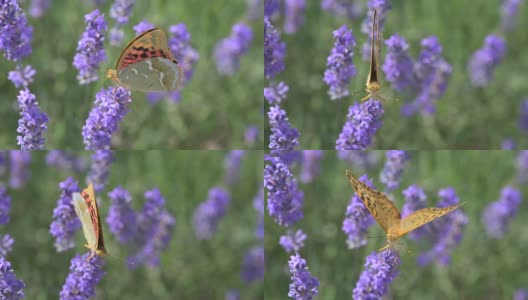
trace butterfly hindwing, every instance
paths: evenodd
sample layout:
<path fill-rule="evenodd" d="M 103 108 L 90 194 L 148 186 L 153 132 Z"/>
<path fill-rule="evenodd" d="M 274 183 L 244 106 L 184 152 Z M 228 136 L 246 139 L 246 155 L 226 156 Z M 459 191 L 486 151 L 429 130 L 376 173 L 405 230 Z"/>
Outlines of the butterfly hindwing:
<path fill-rule="evenodd" d="M 413 230 L 426 224 L 454 210 L 463 204 L 441 208 L 427 208 L 421 209 L 412 213 L 401 220 L 400 225 L 399 235 L 402 236 Z"/>
<path fill-rule="evenodd" d="M 80 193 L 73 193 L 73 203 L 75 210 L 76 214 L 81 222 L 84 235 L 88 245 L 91 249 L 95 249 L 97 245 L 97 239 L 95 231 L 93 230 L 93 226 L 92 221 L 89 210 L 84 199 Z"/>

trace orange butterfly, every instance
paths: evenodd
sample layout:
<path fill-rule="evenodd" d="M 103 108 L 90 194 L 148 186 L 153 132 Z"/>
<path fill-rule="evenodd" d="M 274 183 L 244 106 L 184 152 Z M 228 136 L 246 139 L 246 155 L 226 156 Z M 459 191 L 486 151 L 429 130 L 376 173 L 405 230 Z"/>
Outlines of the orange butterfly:
<path fill-rule="evenodd" d="M 107 254 L 106 247 L 105 249 L 103 234 L 100 217 L 95 196 L 93 185 L 90 183 L 86 189 L 84 189 L 82 193 L 73 193 L 73 202 L 76 214 L 81 222 L 85 238 L 88 243 L 84 245 L 93 252 L 88 258 L 89 259 L 96 254 L 102 256 Z"/>
<path fill-rule="evenodd" d="M 388 244 L 379 250 L 382 251 L 388 248 L 393 243 L 403 236 L 411 231 L 420 227 L 454 210 L 463 204 L 441 208 L 426 208 L 418 210 L 414 212 L 402 219 L 399 211 L 394 205 L 392 201 L 388 199 L 385 195 L 373 189 L 353 176 L 351 172 L 347 170 L 346 174 L 353 188 L 366 207 L 378 223 L 386 233 Z"/>

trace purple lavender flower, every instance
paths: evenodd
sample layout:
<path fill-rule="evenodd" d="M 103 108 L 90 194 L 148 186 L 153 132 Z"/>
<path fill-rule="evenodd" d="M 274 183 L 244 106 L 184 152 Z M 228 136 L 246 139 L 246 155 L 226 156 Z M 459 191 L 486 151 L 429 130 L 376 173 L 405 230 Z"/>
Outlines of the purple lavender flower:
<path fill-rule="evenodd" d="M 255 21 L 258 19 L 261 14 L 263 7 L 263 1 L 261 0 L 248 0 L 247 3 L 248 7 L 246 15 L 247 17 L 250 21 Z"/>
<path fill-rule="evenodd" d="M 405 150 L 389 150 L 385 152 L 386 156 L 386 162 L 380 176 L 380 180 L 386 187 L 386 192 L 390 192 L 398 188 L 399 186 L 405 163 L 409 158 Z"/>
<path fill-rule="evenodd" d="M 497 35 L 488 35 L 485 40 L 484 46 L 475 52 L 471 58 L 468 66 L 471 82 L 475 86 L 479 86 L 481 87 L 487 85 L 493 76 L 493 72 L 497 65 L 501 63 L 506 53 L 506 44 L 503 38 Z"/>
<path fill-rule="evenodd" d="M 16 70 L 12 71 L 9 71 L 8 78 L 15 86 L 17 88 L 22 87 L 27 88 L 29 84 L 33 82 L 33 77 L 36 73 L 36 71 L 32 68 L 31 64 L 24 67 L 21 66 L 23 65 L 17 65 Z"/>
<path fill-rule="evenodd" d="M 351 3 L 350 1 L 346 0 L 321 0 L 321 9 L 330 12 L 335 15 L 339 17 L 346 17 L 352 20 L 357 19 L 363 12 L 362 7 L 360 2 L 355 1 Z"/>
<path fill-rule="evenodd" d="M 298 130 L 290 126 L 287 116 L 285 111 L 281 109 L 279 105 L 275 105 L 270 107 L 268 114 L 271 130 L 269 148 L 273 150 L 293 150 L 298 144 L 298 139 L 300 135 Z"/>
<path fill-rule="evenodd" d="M 59 183 L 59 187 L 62 191 L 61 195 L 53 212 L 53 220 L 50 226 L 49 232 L 55 239 L 54 246 L 59 253 L 72 248 L 75 246 L 74 237 L 75 232 L 81 225 L 75 213 L 72 200 L 72 194 L 79 191 L 77 183 L 70 177 L 63 182 Z"/>
<path fill-rule="evenodd" d="M 18 121 L 18 126 L 17 131 L 20 135 L 17 136 L 17 143 L 21 148 L 23 150 L 41 150 L 45 149 L 44 146 L 45 140 L 42 135 L 47 131 L 47 126 L 48 118 L 46 114 L 41 111 L 37 101 L 35 100 L 35 96 L 27 88 L 19 92 L 18 101 L 21 117 Z"/>
<path fill-rule="evenodd" d="M 487 235 L 491 238 L 498 239 L 502 237 L 507 231 L 510 220 L 516 215 L 522 199 L 522 196 L 519 190 L 511 186 L 507 186 L 502 190 L 500 199 L 499 200 L 488 205 L 482 216 L 482 222 L 484 223 Z"/>
<path fill-rule="evenodd" d="M 345 161 L 359 171 L 366 171 L 372 168 L 378 164 L 379 158 L 376 152 L 369 151 L 349 150 L 342 150 L 337 152 L 337 157 L 341 160 Z"/>
<path fill-rule="evenodd" d="M 26 17 L 16 0 L 7 0 L 0 2 L 0 51 L 3 51 L 5 59 L 17 62 L 27 55 L 31 54 L 32 50 L 30 43 L 32 39 L 33 28 L 28 25 Z"/>
<path fill-rule="evenodd" d="M 92 155 L 92 162 L 90 170 L 87 176 L 87 184 L 92 183 L 96 192 L 101 192 L 104 188 L 106 184 L 108 179 L 109 171 L 110 166 L 114 160 L 114 156 L 111 150 L 96 150 Z"/>
<path fill-rule="evenodd" d="M 362 51 L 362 57 L 366 60 L 370 59 L 370 51 L 372 35 L 372 22 L 374 14 L 374 10 L 378 11 L 377 12 L 378 31 L 383 33 L 383 29 L 385 21 L 385 15 L 387 11 L 392 8 L 388 0 L 368 0 L 368 9 L 367 16 L 364 20 L 361 25 L 361 32 L 368 36 L 368 40 L 363 44 Z"/>
<path fill-rule="evenodd" d="M 266 156 L 264 160 L 270 162 L 265 165 L 264 175 L 264 186 L 268 192 L 268 202 L 267 207 L 269 215 L 274 218 L 275 222 L 282 226 L 288 227 L 302 218 L 303 216 L 302 208 L 303 204 L 304 196 L 303 192 L 299 190 L 295 179 L 285 163 L 279 158 L 270 156 Z"/>
<path fill-rule="evenodd" d="M 256 126 L 250 126 L 246 128 L 244 135 L 244 139 L 246 146 L 251 147 L 255 144 L 258 138 L 259 134 L 259 128 Z"/>
<path fill-rule="evenodd" d="M 305 0 L 285 0 L 284 7 L 284 32 L 290 34 L 295 33 L 304 22 L 304 14 L 306 6 Z"/>
<path fill-rule="evenodd" d="M 326 69 L 324 75 L 324 81 L 330 88 L 328 92 L 331 100 L 339 99 L 350 94 L 348 88 L 352 77 L 356 76 L 357 72 L 352 60 L 353 56 L 353 49 L 356 44 L 352 31 L 348 29 L 346 25 L 344 25 L 333 32 L 333 36 L 335 42 L 330 54 L 327 59 Z"/>
<path fill-rule="evenodd" d="M 306 260 L 301 257 L 297 252 L 294 256 L 290 256 L 289 265 L 292 283 L 290 283 L 288 296 L 296 300 L 311 300 L 318 294 L 318 290 L 319 282 L 317 278 L 311 275 L 311 274 L 308 270 Z"/>
<path fill-rule="evenodd" d="M 226 156 L 224 160 L 225 175 L 225 182 L 229 185 L 233 185 L 237 183 L 240 177 L 240 169 L 241 161 L 245 153 L 245 150 L 231 150 Z"/>
<path fill-rule="evenodd" d="M 11 197 L 7 194 L 7 190 L 0 182 L 0 225 L 4 225 L 8 223 L 9 223 L 10 219 L 9 212 L 10 214 L 11 204 Z"/>
<path fill-rule="evenodd" d="M 248 250 L 244 257 L 243 261 L 242 274 L 242 278 L 246 283 L 250 283 L 257 280 L 264 280 L 265 262 L 264 250 L 263 246 L 254 246 Z"/>
<path fill-rule="evenodd" d="M 137 24 L 138 25 L 133 26 L 136 36 L 138 36 L 144 32 L 149 30 L 155 28 L 156 26 L 146 20 L 142 20 L 142 21 Z"/>
<path fill-rule="evenodd" d="M 264 191 L 263 186 L 261 186 L 257 194 L 253 200 L 253 206 L 256 211 L 257 211 L 258 215 L 258 225 L 256 231 L 256 235 L 261 241 L 264 237 Z"/>
<path fill-rule="evenodd" d="M 116 20 L 117 24 L 122 25 L 128 23 L 131 12 L 134 6 L 135 2 L 134 0 L 116 0 L 112 5 L 110 8 L 110 17 Z"/>
<path fill-rule="evenodd" d="M 49 8 L 50 0 L 32 0 L 31 5 L 29 9 L 29 13 L 32 17 L 36 18 L 40 18 L 48 9 Z"/>
<path fill-rule="evenodd" d="M 87 25 L 78 43 L 77 52 L 74 57 L 73 65 L 79 72 L 77 79 L 81 85 L 89 83 L 98 80 L 97 72 L 101 63 L 107 59 L 106 52 L 103 45 L 105 32 L 107 31 L 107 24 L 104 19 L 104 15 L 100 13 L 98 9 L 84 16 Z"/>
<path fill-rule="evenodd" d="M 3 257 L 7 256 L 12 250 L 13 245 L 14 243 L 14 239 L 8 234 L 4 234 L 6 235 L 1 236 L 0 243 L 0 256 Z M 1 291 L 0 293 L 1 295 Z"/>
<path fill-rule="evenodd" d="M 121 87 L 111 87 L 107 90 L 103 88 L 96 96 L 95 106 L 91 111 L 82 130 L 83 138 L 87 150 L 97 150 L 110 149 L 111 139 L 112 133 L 116 131 L 118 128 L 119 123 L 129 111 L 127 106 L 131 102 L 130 91 Z"/>
<path fill-rule="evenodd" d="M 372 138 L 379 128 L 382 126 L 383 122 L 381 119 L 384 113 L 383 107 L 379 101 L 370 99 L 364 102 L 356 103 L 349 108 L 349 112 L 347 116 L 347 120 L 336 142 L 336 150 L 365 150 L 372 142 Z"/>
<path fill-rule="evenodd" d="M 105 262 L 103 258 L 97 255 L 94 256 L 89 259 L 90 253 L 87 253 L 82 256 L 78 255 L 71 259 L 70 272 L 60 293 L 60 300 L 68 300 L 89 299 L 95 295 L 95 287 L 104 276 L 107 273 L 103 271 L 104 264 Z"/>
<path fill-rule="evenodd" d="M 426 207 L 427 203 L 426 201 L 427 197 L 423 189 L 416 185 L 411 185 L 406 189 L 402 191 L 405 201 L 401 212 L 401 216 L 405 217 L 418 210 Z M 414 240 L 418 240 L 428 232 L 428 225 L 425 225 L 412 231 L 407 235 Z"/>
<path fill-rule="evenodd" d="M 516 144 L 515 140 L 512 138 L 506 138 L 505 140 L 504 138 L 501 144 L 501 149 L 504 150 L 515 150 L 517 145 Z"/>
<path fill-rule="evenodd" d="M 517 157 L 517 167 L 516 182 L 519 184 L 523 184 L 527 182 L 528 180 L 528 150 L 522 150 L 524 151 L 520 151 Z"/>
<path fill-rule="evenodd" d="M 0 150 L 0 176 L 2 176 L 5 174 L 7 167 L 7 156 L 8 152 L 5 150 Z"/>
<path fill-rule="evenodd" d="M 355 249 L 367 244 L 367 240 L 366 237 L 368 229 L 374 223 L 374 219 L 359 197 L 354 192 L 354 196 L 351 199 L 349 205 L 347 206 L 345 218 L 343 222 L 342 229 L 347 236 L 347 244 L 349 249 Z M 374 188 L 372 181 L 367 175 L 363 175 L 358 179 L 365 183 L 370 187 Z"/>
<path fill-rule="evenodd" d="M 24 294 L 23 289 L 26 287 L 23 281 L 16 278 L 10 262 L 6 260 L 4 256 L 0 256 L 0 298 L 3 299 L 16 300 L 23 299 L 25 295 Z"/>
<path fill-rule="evenodd" d="M 271 156 L 277 157 L 278 158 L 285 164 L 289 166 L 296 164 L 294 163 L 298 163 L 300 164 L 302 160 L 302 151 L 300 150 L 271 150 Z"/>
<path fill-rule="evenodd" d="M 400 258 L 398 254 L 395 250 L 389 249 L 379 253 L 373 252 L 366 258 L 365 269 L 360 276 L 353 291 L 353 299 L 380 299 L 386 294 L 391 283 L 399 273 Z"/>
<path fill-rule="evenodd" d="M 392 88 L 400 92 L 408 88 L 414 87 L 416 83 L 415 82 L 413 70 L 413 61 L 408 52 L 409 46 L 404 38 L 396 34 L 395 34 L 385 41 L 387 47 L 387 51 L 384 64 L 383 64 L 382 68 L 387 80 L 392 84 Z"/>
<path fill-rule="evenodd" d="M 232 35 L 218 42 L 216 46 L 215 45 L 214 55 L 218 72 L 224 75 L 230 75 L 235 73 L 239 68 L 241 56 L 247 52 L 253 37 L 252 29 L 247 25 L 243 23 L 237 23 L 232 28 Z"/>
<path fill-rule="evenodd" d="M 231 290 L 226 293 L 224 300 L 241 300 L 239 291 L 235 290 Z"/>
<path fill-rule="evenodd" d="M 31 172 L 29 166 L 31 162 L 31 151 L 15 150 L 9 150 L 10 160 L 10 175 L 9 186 L 14 189 L 19 189 L 28 181 L 31 176 Z"/>
<path fill-rule="evenodd" d="M 200 204 L 196 210 L 193 217 L 193 221 L 195 233 L 198 239 L 202 240 L 206 239 L 207 240 L 211 239 L 216 231 L 220 220 L 223 218 L 226 213 L 230 203 L 230 197 L 227 191 L 221 188 L 215 187 L 209 190 L 208 199 Z"/>
<path fill-rule="evenodd" d="M 264 88 L 264 98 L 271 104 L 279 104 L 284 100 L 286 99 L 289 88 L 284 82 L 281 81 L 277 83 L 274 82 L 270 82 L 270 86 Z"/>
<path fill-rule="evenodd" d="M 521 114 L 519 118 L 519 127 L 521 131 L 526 132 L 528 131 L 528 99 L 527 97 L 521 104 L 521 109 L 520 107 Z"/>
<path fill-rule="evenodd" d="M 134 239 L 137 233 L 137 214 L 131 206 L 131 197 L 127 190 L 119 186 L 108 193 L 111 203 L 106 221 L 109 226 L 109 230 L 114 234 L 120 243 L 124 244 Z"/>
<path fill-rule="evenodd" d="M 264 19 L 264 50 L 265 78 L 270 79 L 274 78 L 277 74 L 284 70 L 284 60 L 286 53 L 286 44 L 280 40 L 280 35 L 275 29 L 270 22 L 267 16 Z M 266 0 L 265 7 L 267 6 L 268 0 Z"/>
<path fill-rule="evenodd" d="M 62 170 L 72 171 L 76 173 L 80 173 L 85 171 L 87 167 L 87 160 L 82 156 L 78 156 L 73 152 L 66 151 L 60 150 L 50 150 L 46 156 L 46 164 Z"/>
<path fill-rule="evenodd" d="M 319 161 L 323 158 L 324 152 L 321 150 L 305 150 L 301 152 L 303 156 L 302 161 L 302 167 L 300 175 L 300 181 L 304 183 L 308 183 L 313 181 L 319 174 L 320 170 L 320 165 Z"/>
<path fill-rule="evenodd" d="M 503 0 L 501 7 L 501 13 L 502 19 L 501 24 L 501 28 L 504 32 L 508 32 L 512 31 L 515 27 L 517 22 L 517 15 L 519 7 L 523 0 Z"/>
<path fill-rule="evenodd" d="M 304 241 L 306 240 L 307 236 L 301 229 L 298 230 L 294 232 L 292 230 L 288 230 L 287 234 L 280 237 L 279 243 L 288 253 L 293 251 L 294 252 L 298 252 L 303 246 L 304 248 Z"/>
<path fill-rule="evenodd" d="M 514 296 L 514 300 L 528 300 L 528 289 L 519 289 L 515 292 Z"/>
<path fill-rule="evenodd" d="M 270 18 L 274 16 L 275 14 L 279 12 L 280 8 L 280 0 L 264 0 L 264 14 L 265 18 Z"/>
<path fill-rule="evenodd" d="M 109 30 L 109 40 L 111 45 L 114 46 L 119 46 L 123 42 L 125 33 L 124 34 L 124 30 L 122 28 L 114 27 Z"/>

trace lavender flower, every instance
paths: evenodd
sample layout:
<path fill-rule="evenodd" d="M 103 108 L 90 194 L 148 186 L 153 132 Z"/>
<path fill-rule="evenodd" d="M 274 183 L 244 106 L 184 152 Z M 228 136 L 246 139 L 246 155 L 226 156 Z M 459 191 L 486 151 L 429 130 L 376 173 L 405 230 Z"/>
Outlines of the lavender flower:
<path fill-rule="evenodd" d="M 253 200 L 253 206 L 256 211 L 257 211 L 258 217 L 258 224 L 256 232 L 256 235 L 261 241 L 264 237 L 264 191 L 263 186 L 261 186 L 257 194 Z"/>
<path fill-rule="evenodd" d="M 372 33 L 372 22 L 375 9 L 377 12 L 378 32 L 379 30 L 380 34 L 383 30 L 385 19 L 385 15 L 387 11 L 392 8 L 388 0 L 368 0 L 368 9 L 367 16 L 364 20 L 361 25 L 361 32 L 368 36 L 368 40 L 363 44 L 362 51 L 362 56 L 364 60 L 370 59 L 370 52 Z"/>
<path fill-rule="evenodd" d="M 524 151 L 520 151 L 517 157 L 517 162 L 518 166 L 517 167 L 516 182 L 519 184 L 523 184 L 527 182 L 528 180 L 528 150 L 522 150 Z"/>
<path fill-rule="evenodd" d="M 249 249 L 245 255 L 243 260 L 242 275 L 241 273 L 243 279 L 246 283 L 250 283 L 257 280 L 264 280 L 265 265 L 264 247 L 262 246 L 256 246 Z"/>
<path fill-rule="evenodd" d="M 324 81 L 330 88 L 328 93 L 332 101 L 349 95 L 348 87 L 352 77 L 356 76 L 357 72 L 352 60 L 353 56 L 353 49 L 356 44 L 352 31 L 348 29 L 346 25 L 344 25 L 333 32 L 333 36 L 335 42 L 330 54 L 327 59 L 327 68 L 324 74 Z"/>
<path fill-rule="evenodd" d="M 11 197 L 7 194 L 7 190 L 0 182 L 0 225 L 4 225 L 8 223 L 9 223 L 10 219 L 9 215 L 11 207 Z"/>
<path fill-rule="evenodd" d="M 18 300 L 24 298 L 24 294 L 23 289 L 26 287 L 23 281 L 16 278 L 10 262 L 6 260 L 4 256 L 0 256 L 0 299 Z"/>
<path fill-rule="evenodd" d="M 259 128 L 256 126 L 250 126 L 246 128 L 244 135 L 244 139 L 246 146 L 251 147 L 255 144 L 258 138 L 259 134 Z"/>
<path fill-rule="evenodd" d="M 122 25 L 128 23 L 132 9 L 133 9 L 135 2 L 134 0 L 116 0 L 110 8 L 110 17 L 116 20 L 117 24 Z"/>
<path fill-rule="evenodd" d="M 280 8 L 280 0 L 264 0 L 264 14 L 265 18 L 270 18 L 274 16 L 275 14 L 279 12 Z"/>
<path fill-rule="evenodd" d="M 401 212 L 401 216 L 405 217 L 418 210 L 426 207 L 427 203 L 426 201 L 427 197 L 425 193 L 422 188 L 416 185 L 412 185 L 405 189 L 402 193 L 405 199 L 405 201 Z M 414 240 L 418 240 L 428 232 L 428 225 L 425 225 L 412 231 L 407 235 Z"/>
<path fill-rule="evenodd" d="M 59 183 L 59 187 L 62 191 L 61 195 L 53 212 L 53 220 L 50 226 L 49 232 L 55 239 L 54 246 L 59 253 L 72 248 L 75 246 L 74 237 L 75 232 L 81 225 L 75 213 L 72 200 L 72 194 L 79 191 L 77 184 L 70 176 L 63 182 Z"/>
<path fill-rule="evenodd" d="M 104 19 L 104 15 L 100 13 L 98 9 L 84 16 L 87 25 L 78 43 L 77 52 L 74 56 L 73 65 L 79 72 L 77 79 L 81 85 L 89 83 L 98 80 L 97 72 L 100 64 L 107 59 L 105 50 L 103 45 L 104 41 L 104 35 L 107 30 L 107 24 Z"/>
<path fill-rule="evenodd" d="M 0 2 L 0 51 L 3 51 L 5 59 L 17 62 L 27 55 L 31 54 L 32 50 L 30 43 L 32 39 L 33 28 L 28 25 L 26 17 L 16 0 L 7 0 Z"/>
<path fill-rule="evenodd" d="M 19 189 L 28 181 L 31 176 L 31 172 L 29 166 L 31 159 L 31 151 L 11 150 L 9 151 L 10 157 L 10 175 L 9 186 L 14 189 Z"/>
<path fill-rule="evenodd" d="M 528 131 L 528 99 L 527 97 L 521 104 L 521 109 L 520 107 L 521 114 L 519 118 L 519 126 L 520 130 L 524 131 L 524 132 Z"/>
<path fill-rule="evenodd" d="M 240 300 L 240 293 L 236 290 L 231 290 L 226 293 L 224 300 Z"/>
<path fill-rule="evenodd" d="M 413 61 L 408 52 L 409 47 L 405 39 L 399 35 L 395 34 L 385 41 L 387 48 L 387 53 L 382 68 L 387 80 L 392 84 L 392 88 L 398 91 L 403 91 L 407 88 L 413 88 L 416 84 L 413 71 Z"/>
<path fill-rule="evenodd" d="M 215 45 L 214 55 L 218 72 L 224 75 L 230 75 L 235 73 L 239 68 L 241 56 L 247 52 L 253 37 L 252 29 L 247 25 L 243 23 L 237 23 L 232 28 L 232 35 L 218 42 L 216 46 Z"/>
<path fill-rule="evenodd" d="M 82 256 L 76 255 L 71 261 L 70 268 L 70 272 L 60 293 L 60 300 L 66 300 L 89 299 L 95 295 L 95 287 L 104 276 L 107 273 L 103 271 L 104 263 L 105 263 L 103 258 L 97 255 L 94 256 L 89 259 L 90 253 L 87 253 Z"/>
<path fill-rule="evenodd" d="M 501 28 L 504 32 L 508 32 L 512 31 L 515 27 L 517 22 L 517 15 L 519 7 L 523 0 L 503 0 L 501 7 L 501 14 L 502 18 L 501 23 Z"/>
<path fill-rule="evenodd" d="M 514 300 L 528 300 L 528 289 L 519 289 L 515 292 L 514 296 Z"/>
<path fill-rule="evenodd" d="M 379 253 L 373 252 L 366 258 L 365 269 L 362 273 L 353 291 L 353 299 L 380 299 L 386 294 L 391 283 L 399 273 L 400 258 L 398 254 L 395 250 L 389 249 Z"/>
<path fill-rule="evenodd" d="M 17 143 L 21 148 L 23 150 L 43 150 L 45 141 L 42 135 L 47 131 L 47 126 L 48 118 L 46 114 L 41 111 L 37 101 L 35 100 L 35 96 L 27 88 L 20 91 L 18 98 L 21 118 L 18 121 L 18 126 L 17 131 L 20 135 L 17 136 Z"/>
<path fill-rule="evenodd" d="M 265 78 L 270 79 L 274 78 L 277 74 L 284 70 L 284 60 L 286 53 L 286 44 L 280 41 L 280 35 L 275 29 L 270 22 L 266 13 L 266 17 L 264 19 L 264 61 L 265 67 L 264 71 L 265 75 Z M 267 6 L 268 1 L 266 0 L 265 7 Z"/>
<path fill-rule="evenodd" d="M 295 33 L 304 22 L 304 13 L 306 6 L 305 0 L 285 0 L 284 7 L 284 32 L 290 34 Z"/>
<path fill-rule="evenodd" d="M 40 18 L 48 9 L 49 8 L 50 0 L 32 0 L 31 5 L 29 9 L 29 13 L 32 17 L 36 18 Z"/>
<path fill-rule="evenodd" d="M 403 150 L 386 150 L 386 156 L 387 160 L 383 169 L 380 176 L 380 180 L 386 187 L 386 191 L 390 192 L 398 188 L 400 183 L 401 177 L 404 169 L 404 165 L 408 158 L 407 152 Z"/>
<path fill-rule="evenodd" d="M 300 181 L 304 183 L 308 183 L 313 181 L 319 174 L 320 170 L 320 164 L 319 162 L 323 157 L 324 152 L 321 150 L 305 150 L 301 152 L 303 156 L 302 161 L 302 167 L 300 175 Z"/>
<path fill-rule="evenodd" d="M 300 150 L 271 150 L 270 152 L 272 157 L 273 156 L 279 158 L 283 163 L 289 166 L 296 164 L 294 163 L 298 163 L 300 164 L 302 160 L 302 151 Z"/>
<path fill-rule="evenodd" d="M 120 243 L 124 244 L 132 240 L 136 236 L 138 228 L 137 216 L 135 211 L 131 206 L 131 197 L 127 190 L 119 186 L 108 193 L 111 203 L 106 221 L 109 227 L 110 232 L 114 234 Z"/>
<path fill-rule="evenodd" d="M 362 171 L 366 171 L 372 168 L 378 164 L 379 158 L 376 152 L 369 151 L 347 150 L 337 151 L 337 157 L 342 160 L 351 165 L 356 169 Z"/>
<path fill-rule="evenodd" d="M 357 19 L 363 12 L 362 8 L 361 3 L 355 1 L 351 3 L 350 1 L 346 0 L 321 0 L 321 9 L 330 12 L 335 15 L 339 17 L 346 17 L 352 20 Z"/>
<path fill-rule="evenodd" d="M 198 239 L 211 239 L 216 231 L 219 222 L 226 213 L 230 203 L 230 197 L 227 191 L 226 191 L 221 188 L 215 187 L 209 190 L 208 199 L 199 205 L 194 214 L 193 221 L 195 233 Z"/>
<path fill-rule="evenodd" d="M 498 239 L 502 237 L 507 231 L 509 222 L 516 214 L 520 205 L 522 198 L 520 191 L 511 186 L 506 186 L 501 193 L 501 197 L 498 201 L 494 202 L 487 206 L 482 216 L 482 222 L 484 223 L 487 235 L 491 238 Z"/>
<path fill-rule="evenodd" d="M 506 138 L 505 140 L 504 138 L 501 144 L 501 150 L 515 150 L 516 148 L 516 143 L 514 139 L 512 138 Z"/>
<path fill-rule="evenodd" d="M 286 164 L 279 158 L 270 156 L 266 156 L 264 160 L 270 162 L 265 166 L 264 175 L 264 186 L 268 192 L 268 202 L 267 207 L 269 215 L 274 218 L 275 222 L 280 225 L 287 227 L 300 220 L 303 216 L 302 208 L 304 197 L 303 191 L 299 191 L 296 181 Z"/>
<path fill-rule="evenodd" d="M 4 257 L 8 255 L 12 250 L 13 245 L 14 243 L 14 239 L 8 234 L 4 234 L 6 235 L 1 236 L 0 245 L 0 257 Z"/>
<path fill-rule="evenodd" d="M 96 150 L 92 155 L 92 162 L 90 170 L 87 177 L 87 184 L 92 183 L 96 192 L 101 192 L 104 188 L 106 184 L 108 179 L 109 171 L 110 166 L 114 160 L 114 156 L 111 150 Z"/>
<path fill-rule="evenodd" d="M 289 88 L 284 82 L 281 81 L 277 83 L 274 82 L 270 82 L 270 86 L 264 88 L 264 98 L 271 104 L 279 104 L 284 100 L 286 99 Z"/>
<path fill-rule="evenodd" d="M 349 112 L 347 116 L 347 120 L 336 142 L 336 150 L 365 150 L 372 142 L 372 138 L 379 128 L 382 126 L 383 122 L 381 119 L 384 113 L 383 107 L 379 101 L 370 99 L 364 102 L 356 103 L 349 108 Z"/>
<path fill-rule="evenodd" d="M 114 46 L 119 46 L 123 42 L 125 33 L 123 29 L 116 27 L 114 27 L 109 30 L 109 40 L 111 45 Z"/>
<path fill-rule="evenodd" d="M 96 95 L 95 106 L 91 111 L 82 130 L 83 138 L 87 150 L 110 149 L 111 139 L 112 133 L 116 131 L 118 128 L 119 123 L 129 111 L 127 105 L 131 102 L 130 91 L 121 87 L 111 87 L 107 90 L 103 89 Z"/>
<path fill-rule="evenodd" d="M 246 14 L 248 19 L 251 21 L 256 21 L 259 17 L 260 16 L 263 9 L 263 1 L 261 0 L 247 0 L 248 9 Z"/>
<path fill-rule="evenodd" d="M 268 114 L 271 130 L 269 148 L 273 150 L 293 150 L 298 144 L 298 139 L 300 135 L 298 130 L 290 126 L 287 116 L 285 111 L 281 109 L 279 105 L 275 105 L 270 107 Z"/>
<path fill-rule="evenodd" d="M 245 150 L 231 150 L 226 156 L 224 160 L 224 167 L 226 172 L 224 176 L 225 182 L 229 185 L 233 185 L 237 183 L 240 177 L 240 169 L 241 161 L 245 153 Z"/>
<path fill-rule="evenodd" d="M 493 72 L 497 65 L 501 63 L 506 53 L 506 43 L 502 37 L 495 35 L 488 35 L 485 40 L 483 48 L 476 51 L 471 58 L 468 66 L 471 82 L 475 86 L 486 86 L 493 76 Z"/>
<path fill-rule="evenodd" d="M 343 222 L 342 229 L 347 236 L 347 244 L 349 249 L 355 249 L 367 244 L 367 240 L 366 237 L 368 229 L 374 223 L 374 219 L 357 194 L 354 194 L 350 201 L 349 205 L 347 206 L 345 218 Z M 374 188 L 372 182 L 367 175 L 363 175 L 358 179 L 365 183 L 370 187 Z"/>
<path fill-rule="evenodd" d="M 76 173 L 80 173 L 85 171 L 87 167 L 87 160 L 82 156 L 77 156 L 74 152 L 70 152 L 61 150 L 50 150 L 46 156 L 46 163 L 49 165 L 62 170 L 72 171 Z"/>
<path fill-rule="evenodd" d="M 27 88 L 29 84 L 33 82 L 33 77 L 36 73 L 36 71 L 32 68 L 31 64 L 24 67 L 20 66 L 22 65 L 17 65 L 16 70 L 12 71 L 9 71 L 8 78 L 15 86 L 17 88 L 22 87 Z"/>
<path fill-rule="evenodd" d="M 145 20 L 140 21 L 137 25 L 133 26 L 136 36 L 138 36 L 143 33 L 147 31 L 156 27 L 156 26 L 149 22 Z"/>
<path fill-rule="evenodd" d="M 311 275 L 311 274 L 308 270 L 306 260 L 302 258 L 297 252 L 295 255 L 290 257 L 289 264 L 290 271 L 292 283 L 290 283 L 288 296 L 296 300 L 311 300 L 318 294 L 318 290 L 319 282 L 317 278 Z"/>
<path fill-rule="evenodd" d="M 302 230 L 298 230 L 294 232 L 292 230 L 288 230 L 287 234 L 280 237 L 279 243 L 288 253 L 293 251 L 294 252 L 298 252 L 303 246 L 304 248 L 304 241 L 306 240 L 307 236 Z"/>

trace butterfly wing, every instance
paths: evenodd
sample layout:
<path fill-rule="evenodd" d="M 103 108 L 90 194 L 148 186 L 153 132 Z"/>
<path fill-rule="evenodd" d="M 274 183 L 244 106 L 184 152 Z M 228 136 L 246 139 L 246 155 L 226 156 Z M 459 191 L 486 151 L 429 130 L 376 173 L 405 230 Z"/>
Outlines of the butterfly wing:
<path fill-rule="evenodd" d="M 163 30 L 159 28 L 154 28 L 143 33 L 130 42 L 123 52 L 121 54 L 116 65 L 116 70 L 120 70 L 127 67 L 128 65 L 136 63 L 147 58 L 160 57 L 165 58 L 177 63 L 168 47 L 167 38 Z"/>
<path fill-rule="evenodd" d="M 387 232 L 390 227 L 401 218 L 399 211 L 394 205 L 392 201 L 383 194 L 373 189 L 353 176 L 351 172 L 347 171 L 345 172 L 352 186 L 361 200 L 380 226 Z"/>
<path fill-rule="evenodd" d="M 81 222 L 84 235 L 88 245 L 92 249 L 96 249 L 97 239 L 95 231 L 93 230 L 93 226 L 92 221 L 88 207 L 84 199 L 80 193 L 73 193 L 73 203 L 75 210 L 76 214 Z"/>
<path fill-rule="evenodd" d="M 371 83 L 378 82 L 378 67 L 379 45 L 379 36 L 378 31 L 377 12 L 375 9 L 374 12 L 372 23 L 371 49 L 371 59 L 370 70 L 367 81 L 367 88 Z"/>
<path fill-rule="evenodd" d="M 89 212 L 90 212 L 90 216 L 92 223 L 95 236 L 96 243 L 94 248 L 96 252 L 104 254 L 106 252 L 104 244 L 103 232 L 102 231 L 101 222 L 95 195 L 94 188 L 92 183 L 90 183 L 87 188 L 83 190 L 82 195 L 84 199 Z"/>
<path fill-rule="evenodd" d="M 401 220 L 400 224 L 400 228 L 399 235 L 402 236 L 415 229 L 424 225 L 456 209 L 463 204 L 441 208 L 427 208 L 421 209 L 412 213 Z"/>

